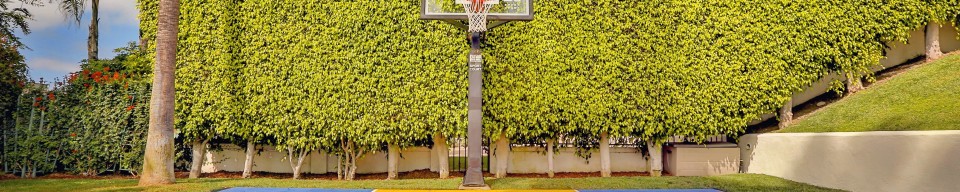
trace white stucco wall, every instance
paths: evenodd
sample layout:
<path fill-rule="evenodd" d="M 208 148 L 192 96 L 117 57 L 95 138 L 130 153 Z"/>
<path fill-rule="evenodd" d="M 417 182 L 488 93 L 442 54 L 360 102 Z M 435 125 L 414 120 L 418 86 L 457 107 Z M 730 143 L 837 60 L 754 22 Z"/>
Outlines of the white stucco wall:
<path fill-rule="evenodd" d="M 543 150 L 535 147 L 514 147 L 511 152 L 508 173 L 546 173 L 548 169 L 546 155 L 538 150 Z M 244 149 L 234 145 L 224 145 L 222 151 L 209 151 L 206 155 L 207 161 L 201 170 L 206 173 L 221 171 L 238 172 L 243 171 L 244 157 Z M 575 155 L 576 149 L 570 148 L 561 148 L 555 156 L 555 172 L 600 172 L 599 155 L 595 150 L 589 160 Z M 611 147 L 611 171 L 616 172 L 640 172 L 647 171 L 647 162 L 635 148 L 625 148 Z M 398 171 L 403 172 L 435 168 L 437 162 L 433 159 L 437 157 L 435 152 L 428 148 L 419 147 L 402 150 Z M 254 171 L 278 173 L 292 173 L 290 165 L 285 152 L 276 151 L 272 146 L 264 146 L 264 150 L 254 158 Z M 306 173 L 321 173 L 336 172 L 337 157 L 314 151 L 305 161 L 302 168 Z M 387 171 L 387 160 L 386 153 L 368 153 L 358 161 L 358 173 L 383 173 Z M 490 170 L 496 170 L 496 164 L 492 163 Z M 490 162 L 496 162 L 496 157 L 491 157 Z"/>
<path fill-rule="evenodd" d="M 537 147 L 513 147 L 509 156 L 510 159 L 507 171 L 509 173 L 548 173 L 548 168 L 547 157 L 545 153 L 545 149 Z M 600 156 L 597 150 L 592 151 L 591 157 L 587 159 L 577 156 L 575 148 L 560 148 L 554 156 L 554 164 L 555 172 L 600 172 Z M 643 172 L 647 171 L 647 162 L 636 148 L 610 147 L 611 163 L 611 172 Z M 491 162 L 496 162 L 497 156 L 490 157 Z M 496 164 L 492 163 L 490 170 L 496 170 Z"/>
<path fill-rule="evenodd" d="M 746 135 L 740 138 L 742 170 L 748 173 L 765 174 L 820 186 L 855 191 L 925 191 L 929 192 L 942 191 L 957 191 L 960 187 L 960 131 L 901 131 L 899 132 L 852 132 L 830 133 L 774 133 Z"/>
<path fill-rule="evenodd" d="M 239 172 L 243 171 L 244 157 L 244 149 L 234 145 L 224 145 L 222 151 L 209 151 L 206 155 L 207 161 L 202 168 L 203 172 L 207 173 L 220 171 Z M 292 171 L 285 152 L 278 151 L 271 146 L 263 146 L 263 151 L 258 155 L 254 157 L 254 171 L 260 172 L 285 173 L 291 173 Z M 418 147 L 401 150 L 401 158 L 398 166 L 398 171 L 403 172 L 425 169 L 430 169 L 432 163 L 436 163 L 428 159 L 436 157 L 429 148 Z M 321 173 L 336 172 L 338 158 L 335 156 L 328 155 L 324 153 L 314 151 L 304 161 L 302 169 L 307 173 Z M 387 160 L 386 153 L 368 153 L 362 158 L 358 160 L 357 173 L 382 173 L 387 171 Z"/>
<path fill-rule="evenodd" d="M 944 52 L 948 52 L 960 50 L 960 39 L 958 39 L 958 34 L 960 34 L 953 25 L 948 24 L 946 25 L 941 25 L 940 33 L 941 49 Z"/>

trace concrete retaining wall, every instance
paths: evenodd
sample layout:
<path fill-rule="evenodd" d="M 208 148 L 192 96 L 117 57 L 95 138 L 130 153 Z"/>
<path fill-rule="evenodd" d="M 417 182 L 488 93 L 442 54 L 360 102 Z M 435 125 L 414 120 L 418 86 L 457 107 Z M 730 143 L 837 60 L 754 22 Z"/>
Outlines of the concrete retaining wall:
<path fill-rule="evenodd" d="M 957 191 L 960 187 L 960 131 L 902 131 L 898 132 L 852 132 L 830 133 L 775 133 L 746 135 L 740 138 L 742 170 L 748 173 L 765 174 L 820 186 L 856 191 Z"/>
<path fill-rule="evenodd" d="M 664 147 L 664 169 L 668 172 L 675 176 L 709 176 L 729 174 L 735 174 L 739 172 L 739 166 L 740 158 L 739 149 L 735 144 L 701 145 L 680 144 Z"/>

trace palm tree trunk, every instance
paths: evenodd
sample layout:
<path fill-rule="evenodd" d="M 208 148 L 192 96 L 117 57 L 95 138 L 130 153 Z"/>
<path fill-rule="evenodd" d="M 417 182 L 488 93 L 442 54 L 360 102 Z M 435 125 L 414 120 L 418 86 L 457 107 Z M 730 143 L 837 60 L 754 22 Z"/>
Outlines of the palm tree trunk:
<path fill-rule="evenodd" d="M 138 182 L 141 186 L 174 184 L 175 180 L 174 173 L 174 102 L 175 92 L 174 85 L 179 14 L 179 0 L 160 0 L 160 7 L 158 20 L 157 55 L 154 70 L 154 78 L 151 94 L 150 114 L 148 135 L 145 150 L 142 176 Z"/>
<path fill-rule="evenodd" d="M 89 27 L 88 46 L 88 60 L 92 61 L 98 59 L 98 45 L 99 35 L 98 27 L 99 19 L 98 14 L 99 4 L 99 0 L 92 0 L 91 22 Z"/>

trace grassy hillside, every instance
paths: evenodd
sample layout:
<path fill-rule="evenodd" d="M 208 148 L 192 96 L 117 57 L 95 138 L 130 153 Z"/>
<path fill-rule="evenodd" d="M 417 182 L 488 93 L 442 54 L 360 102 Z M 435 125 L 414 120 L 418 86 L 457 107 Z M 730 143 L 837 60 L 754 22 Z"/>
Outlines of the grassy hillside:
<path fill-rule="evenodd" d="M 883 82 L 879 82 L 865 90 L 834 103 L 804 118 L 794 125 L 778 132 L 847 132 L 880 131 L 927 130 L 960 130 L 960 55 L 950 55 L 934 62 L 920 65 Z"/>

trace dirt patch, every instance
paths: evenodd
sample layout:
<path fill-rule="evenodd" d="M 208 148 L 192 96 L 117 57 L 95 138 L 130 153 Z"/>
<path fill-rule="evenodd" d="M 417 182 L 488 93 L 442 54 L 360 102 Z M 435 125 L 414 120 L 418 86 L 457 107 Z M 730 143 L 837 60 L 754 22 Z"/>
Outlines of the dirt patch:
<path fill-rule="evenodd" d="M 109 173 L 103 174 L 96 176 L 89 176 L 73 174 L 65 173 L 53 173 L 41 176 L 37 178 L 46 179 L 132 179 L 139 178 L 128 174 L 115 174 Z"/>
<path fill-rule="evenodd" d="M 1 175 L 0 176 L 0 180 L 11 179 L 15 179 L 20 178 L 12 174 L 3 174 Z"/>

